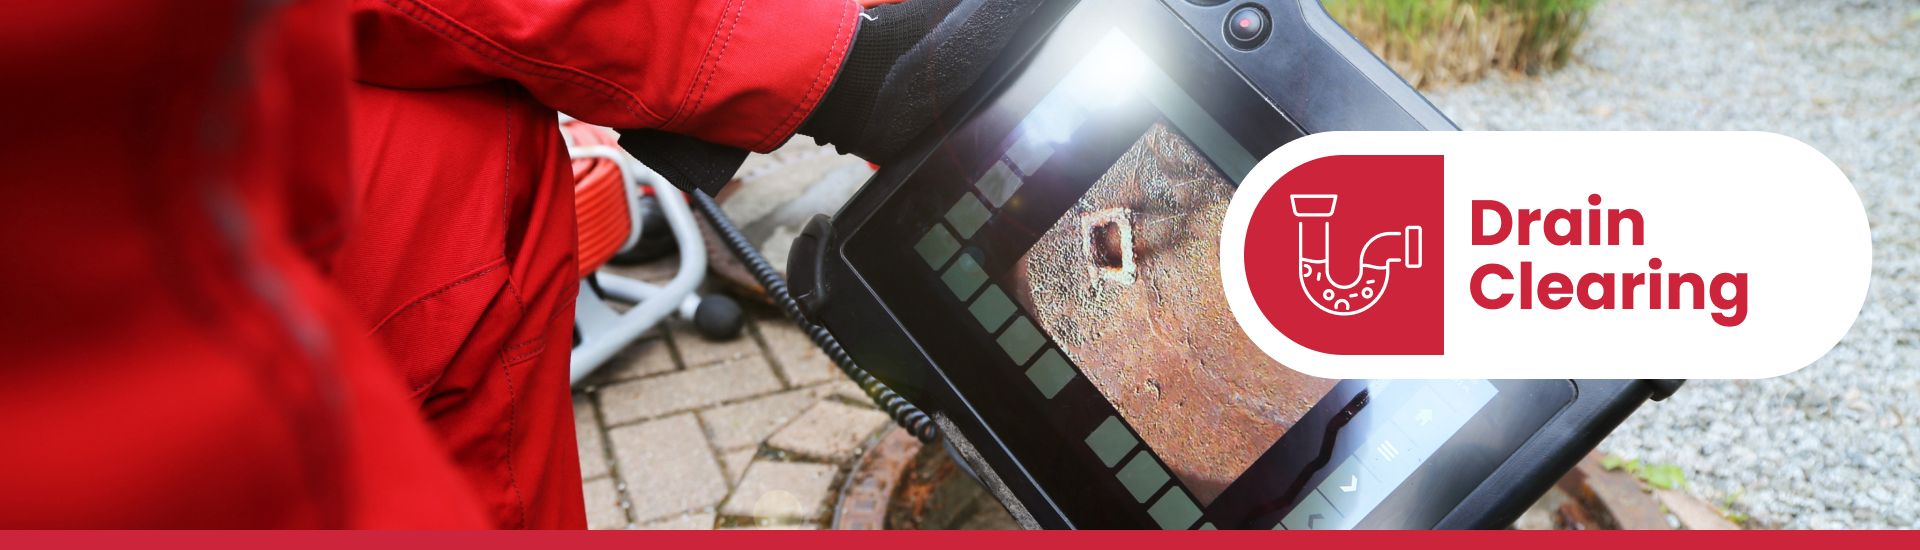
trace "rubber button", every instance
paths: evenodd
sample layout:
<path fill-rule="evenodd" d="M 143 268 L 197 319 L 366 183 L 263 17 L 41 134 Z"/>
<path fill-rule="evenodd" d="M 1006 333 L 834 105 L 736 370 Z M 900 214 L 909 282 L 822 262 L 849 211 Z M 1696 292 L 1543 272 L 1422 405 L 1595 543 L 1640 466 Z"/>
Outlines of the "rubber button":
<path fill-rule="evenodd" d="M 1225 24 L 1225 34 L 1230 44 L 1239 49 L 1248 50 L 1258 47 L 1270 35 L 1270 20 L 1265 10 L 1250 4 L 1235 8 L 1230 14 Z"/>

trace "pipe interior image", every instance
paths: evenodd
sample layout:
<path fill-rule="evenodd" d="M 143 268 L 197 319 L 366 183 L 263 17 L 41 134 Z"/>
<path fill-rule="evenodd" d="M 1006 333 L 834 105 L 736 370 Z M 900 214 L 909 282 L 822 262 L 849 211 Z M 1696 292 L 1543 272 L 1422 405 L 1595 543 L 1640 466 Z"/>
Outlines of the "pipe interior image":
<path fill-rule="evenodd" d="M 1157 123 L 1139 140 L 1020 259 L 1013 270 L 1016 297 L 1068 356 L 1203 504 L 1211 501 L 1312 407 L 1337 381 L 1306 376 L 1274 362 L 1241 332 L 1227 305 L 1219 271 L 1219 232 L 1234 187 L 1185 137 Z"/>

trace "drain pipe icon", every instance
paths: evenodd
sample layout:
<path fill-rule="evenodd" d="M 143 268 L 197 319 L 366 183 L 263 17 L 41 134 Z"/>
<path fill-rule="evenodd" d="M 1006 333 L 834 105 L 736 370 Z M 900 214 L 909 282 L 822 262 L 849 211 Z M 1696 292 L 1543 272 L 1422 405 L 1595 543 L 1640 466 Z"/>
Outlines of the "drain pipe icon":
<path fill-rule="evenodd" d="M 1339 316 L 1352 316 L 1368 310 L 1382 298 L 1387 287 L 1391 264 L 1398 262 L 1405 268 L 1421 268 L 1423 228 L 1409 225 L 1402 231 L 1381 232 L 1368 239 L 1359 252 L 1360 268 L 1355 276 L 1344 282 L 1336 281 L 1327 268 L 1331 260 L 1329 238 L 1337 197 L 1333 194 L 1295 194 L 1289 196 L 1294 215 L 1299 218 L 1299 279 L 1303 290 L 1315 306 L 1328 313 Z"/>

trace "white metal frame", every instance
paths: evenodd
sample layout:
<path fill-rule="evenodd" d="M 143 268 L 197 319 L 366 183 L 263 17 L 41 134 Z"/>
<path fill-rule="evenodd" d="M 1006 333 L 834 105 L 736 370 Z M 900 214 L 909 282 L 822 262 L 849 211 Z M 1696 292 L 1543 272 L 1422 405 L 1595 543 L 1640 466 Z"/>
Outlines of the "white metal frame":
<path fill-rule="evenodd" d="M 569 147 L 569 154 L 576 158 L 605 158 L 617 164 L 624 181 L 632 220 L 630 233 L 620 251 L 630 250 L 638 241 L 642 228 L 639 204 L 642 184 L 651 188 L 681 252 L 677 273 L 666 285 L 656 285 L 604 272 L 594 274 L 600 287 L 610 298 L 635 303 L 633 307 L 622 313 L 616 312 L 583 278 L 576 301 L 575 324 L 581 340 L 572 350 L 569 383 L 577 383 L 668 315 L 677 313 L 690 319 L 699 302 L 696 291 L 707 269 L 703 237 L 684 196 L 661 176 L 617 148 L 601 145 L 581 147 Z"/>

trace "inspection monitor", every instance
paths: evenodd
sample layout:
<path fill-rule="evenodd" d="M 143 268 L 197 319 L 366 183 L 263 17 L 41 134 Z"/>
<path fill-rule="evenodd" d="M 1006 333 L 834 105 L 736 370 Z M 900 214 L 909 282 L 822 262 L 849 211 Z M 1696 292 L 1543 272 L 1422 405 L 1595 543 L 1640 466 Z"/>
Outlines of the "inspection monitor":
<path fill-rule="evenodd" d="M 1495 528 L 1506 526 L 1641 403 L 1672 389 L 1672 380 L 1335 380 L 1310 377 L 1272 360 L 1241 332 L 1228 308 L 1219 273 L 1222 220 L 1238 183 L 1265 154 L 1304 134 L 1336 130 L 1453 131 L 1453 124 L 1327 16 L 1317 0 L 1102 0 L 1047 2 L 985 79 L 914 144 L 903 160 L 883 167 L 836 216 L 810 223 L 790 256 L 789 273 L 808 317 L 839 337 L 856 362 L 937 418 L 955 452 L 1023 523 L 1048 528 L 1266 529 Z"/>

